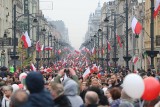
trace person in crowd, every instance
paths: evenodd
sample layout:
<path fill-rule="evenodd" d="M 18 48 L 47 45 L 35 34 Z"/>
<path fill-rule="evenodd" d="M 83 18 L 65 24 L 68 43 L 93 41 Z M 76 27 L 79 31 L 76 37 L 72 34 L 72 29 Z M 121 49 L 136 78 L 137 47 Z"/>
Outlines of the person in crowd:
<path fill-rule="evenodd" d="M 11 107 L 21 107 L 26 103 L 28 98 L 28 93 L 27 95 L 26 91 L 22 90 L 19 90 L 15 91 L 11 97 L 10 106 Z"/>
<path fill-rule="evenodd" d="M 7 67 L 3 66 L 2 68 L 1 66 L 0 77 L 4 78 L 7 77 L 7 73 L 8 75 L 7 71 Z"/>
<path fill-rule="evenodd" d="M 26 86 L 30 93 L 29 97 L 28 98 L 27 103 L 22 107 L 54 107 L 54 103 L 53 99 L 51 95 L 44 87 L 44 80 L 42 74 L 41 74 L 38 72 L 32 72 L 28 74 L 26 78 Z"/>
<path fill-rule="evenodd" d="M 55 106 L 53 107 L 72 107 L 70 102 L 66 95 L 64 95 L 64 90 L 63 85 L 58 83 L 52 82 L 50 84 L 50 89 L 49 89 L 53 97 L 55 104 Z"/>
<path fill-rule="evenodd" d="M 101 106 L 108 106 L 109 104 L 107 97 L 105 96 L 103 90 L 99 89 L 101 88 L 91 86 L 91 87 L 88 88 L 87 93 L 89 91 L 93 91 L 97 93 L 99 98 L 99 102 L 98 105 Z"/>
<path fill-rule="evenodd" d="M 64 96 L 65 94 L 71 103 L 72 107 L 81 107 L 79 106 L 83 104 L 83 100 L 82 99 L 78 94 L 79 87 L 78 83 L 74 81 L 74 80 L 69 78 L 65 78 L 63 82 L 62 83 L 64 87 Z"/>
<path fill-rule="evenodd" d="M 121 100 L 120 101 L 121 94 L 121 90 L 119 88 L 115 87 L 113 88 L 110 90 L 109 90 L 112 100 L 113 100 L 110 105 L 112 107 L 119 107 L 120 102 Z"/>
<path fill-rule="evenodd" d="M 111 87 L 108 89 L 111 89 L 115 87 L 120 87 L 121 83 L 120 84 L 117 80 L 117 75 L 116 74 L 112 74 L 111 79 Z"/>
<path fill-rule="evenodd" d="M 119 105 L 119 107 L 134 107 L 133 103 L 134 103 L 133 99 L 127 95 L 125 91 L 123 90 L 125 89 L 122 89 L 121 94 L 121 101 Z"/>
<path fill-rule="evenodd" d="M 87 91 L 86 95 L 85 96 L 85 104 L 84 104 L 80 107 L 98 107 L 99 102 L 99 98 L 97 93 L 93 91 Z"/>
<path fill-rule="evenodd" d="M 3 91 L 4 95 L 2 101 L 1 107 L 9 107 L 10 100 L 13 90 L 12 86 L 3 86 Z"/>

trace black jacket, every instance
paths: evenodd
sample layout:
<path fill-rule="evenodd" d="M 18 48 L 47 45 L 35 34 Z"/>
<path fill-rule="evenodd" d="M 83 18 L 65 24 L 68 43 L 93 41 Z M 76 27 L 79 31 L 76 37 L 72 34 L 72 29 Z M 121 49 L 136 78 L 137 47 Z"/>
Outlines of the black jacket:
<path fill-rule="evenodd" d="M 72 107 L 70 102 L 68 98 L 64 95 L 62 95 L 60 96 L 54 100 L 55 104 L 55 106 L 53 107 Z"/>
<path fill-rule="evenodd" d="M 98 107 L 98 105 L 96 104 L 90 104 L 86 106 L 84 104 L 79 107 Z"/>
<path fill-rule="evenodd" d="M 34 93 L 30 94 L 27 102 L 23 107 L 54 107 L 54 102 L 51 95 L 47 90 L 44 90 L 38 93 Z"/>

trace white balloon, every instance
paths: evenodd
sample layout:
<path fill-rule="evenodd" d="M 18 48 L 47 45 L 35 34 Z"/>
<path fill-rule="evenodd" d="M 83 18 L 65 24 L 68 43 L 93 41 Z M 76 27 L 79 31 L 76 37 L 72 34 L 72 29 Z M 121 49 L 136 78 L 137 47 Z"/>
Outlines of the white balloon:
<path fill-rule="evenodd" d="M 27 76 L 27 74 L 25 73 L 21 73 L 19 76 L 19 80 L 22 81 L 22 77 Z"/>
<path fill-rule="evenodd" d="M 141 98 L 144 92 L 145 87 L 143 79 L 137 74 L 136 74 L 130 73 L 132 74 L 128 74 L 125 78 L 123 83 L 123 87 L 128 96 L 132 97 L 130 98 L 135 98 L 136 99 Z"/>
<path fill-rule="evenodd" d="M 14 84 L 12 85 L 13 91 L 14 92 L 19 89 L 19 86 L 16 84 Z"/>

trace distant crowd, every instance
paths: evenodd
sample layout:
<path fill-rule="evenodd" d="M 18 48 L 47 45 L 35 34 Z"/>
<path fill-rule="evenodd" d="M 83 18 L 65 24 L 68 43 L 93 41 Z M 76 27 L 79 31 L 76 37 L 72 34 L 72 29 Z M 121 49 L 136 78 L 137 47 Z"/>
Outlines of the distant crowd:
<path fill-rule="evenodd" d="M 152 100 L 148 101 L 143 100 L 143 98 L 137 99 L 133 98 L 128 94 L 124 88 L 124 80 L 127 75 L 132 73 L 131 71 L 120 68 L 115 72 L 111 71 L 109 72 L 104 72 L 100 75 L 96 75 L 99 73 L 93 72 L 95 73 L 90 73 L 87 77 L 83 77 L 80 73 L 72 68 L 68 67 L 69 68 L 63 68 L 57 72 L 53 71 L 49 72 L 42 72 L 38 71 L 36 72 L 27 70 L 14 72 L 15 73 L 10 73 L 6 67 L 1 67 L 0 76 L 0 101 L 1 107 L 160 107 L 160 90 L 158 96 Z M 154 71 L 150 70 L 146 71 L 142 70 L 138 70 L 137 72 L 134 72 L 134 74 L 139 75 L 143 79 L 150 77 L 154 78 L 160 83 L 160 78 L 159 74 Z M 138 91 L 140 89 L 137 89 L 137 93 Z M 130 91 L 135 91 L 134 89 Z"/>

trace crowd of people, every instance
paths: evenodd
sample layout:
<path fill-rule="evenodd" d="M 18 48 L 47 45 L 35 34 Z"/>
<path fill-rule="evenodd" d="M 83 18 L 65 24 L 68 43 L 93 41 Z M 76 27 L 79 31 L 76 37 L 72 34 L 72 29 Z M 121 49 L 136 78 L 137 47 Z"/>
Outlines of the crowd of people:
<path fill-rule="evenodd" d="M 6 67 L 1 67 L 0 76 L 0 99 L 1 107 L 143 107 L 160 107 L 160 96 L 158 96 L 154 100 L 148 101 L 144 101 L 143 106 L 141 103 L 144 99 L 134 99 L 128 95 L 123 88 L 123 81 L 126 75 L 132 72 L 128 71 L 124 73 L 123 69 L 119 69 L 118 72 L 102 73 L 104 75 L 98 76 L 96 72 L 90 74 L 85 78 L 77 73 L 79 72 L 69 67 L 67 68 L 63 68 L 56 73 L 54 71 L 50 72 L 45 72 L 23 71 L 26 75 L 23 80 L 19 77 L 22 72 L 9 73 Z M 151 72 L 138 71 L 140 72 L 136 75 L 140 75 L 143 79 L 151 76 L 155 78 L 160 81 L 159 75 L 154 72 L 149 71 Z"/>

